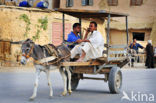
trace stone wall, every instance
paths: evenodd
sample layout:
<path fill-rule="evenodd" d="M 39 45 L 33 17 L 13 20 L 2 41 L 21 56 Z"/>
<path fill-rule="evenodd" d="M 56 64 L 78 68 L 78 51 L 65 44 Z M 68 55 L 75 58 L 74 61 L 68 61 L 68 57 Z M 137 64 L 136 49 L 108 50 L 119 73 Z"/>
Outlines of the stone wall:
<path fill-rule="evenodd" d="M 53 43 L 54 38 L 52 37 L 56 36 L 60 41 L 61 43 L 62 37 L 62 15 L 61 13 L 46 9 L 44 10 L 39 9 L 35 8 L 26 8 L 10 6 L 0 6 L 0 40 L 3 41 L 7 41 L 14 42 L 18 41 L 25 40 L 28 38 L 33 39 L 33 40 L 36 44 L 45 45 L 43 44 Z M 8 55 L 10 61 L 16 62 L 18 54 L 19 55 L 21 55 L 21 45 L 17 44 L 11 44 L 11 54 Z M 39 38 L 35 40 L 33 38 L 37 33 L 38 27 L 39 26 L 36 26 L 41 24 L 37 21 L 40 19 L 42 19 L 46 18 L 46 16 L 48 21 L 47 25 L 47 29 L 45 30 L 40 29 Z M 72 30 L 72 28 L 71 26 L 76 22 L 80 21 L 76 18 L 66 15 L 65 16 L 65 23 L 70 25 L 68 26 L 70 28 L 71 30 L 68 29 L 69 30 L 65 32 L 67 38 L 67 34 Z M 105 39 L 105 29 L 104 22 L 103 22 L 96 20 L 94 20 L 98 22 L 98 29 L 101 33 Z M 22 14 L 27 15 L 27 16 L 30 20 L 30 26 L 29 24 L 30 30 L 27 31 L 27 36 L 24 36 L 25 32 L 26 34 L 27 23 L 22 19 L 20 19 L 21 15 L 24 15 Z M 58 35 L 53 32 L 55 25 L 52 24 L 55 23 L 60 23 L 61 25 L 57 28 L 55 29 L 59 29 L 61 31 L 60 33 L 58 32 L 60 36 L 58 37 Z M 87 28 L 89 25 L 90 20 L 82 20 L 82 28 Z"/>

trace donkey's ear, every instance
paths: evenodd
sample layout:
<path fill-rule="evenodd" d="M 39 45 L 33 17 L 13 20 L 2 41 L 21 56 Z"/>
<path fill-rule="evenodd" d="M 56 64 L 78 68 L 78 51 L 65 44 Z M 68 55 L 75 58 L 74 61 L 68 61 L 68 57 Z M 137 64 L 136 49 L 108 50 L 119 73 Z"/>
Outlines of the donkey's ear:
<path fill-rule="evenodd" d="M 33 41 L 29 38 L 24 41 L 26 42 Z"/>
<path fill-rule="evenodd" d="M 34 43 L 29 37 L 25 42 Z"/>

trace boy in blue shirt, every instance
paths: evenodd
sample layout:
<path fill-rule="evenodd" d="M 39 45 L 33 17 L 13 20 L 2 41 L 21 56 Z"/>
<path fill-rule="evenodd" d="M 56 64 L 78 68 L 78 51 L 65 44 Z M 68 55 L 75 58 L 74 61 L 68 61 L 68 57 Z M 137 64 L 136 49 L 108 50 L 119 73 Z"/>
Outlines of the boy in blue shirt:
<path fill-rule="evenodd" d="M 73 25 L 73 31 L 71 31 L 68 35 L 67 42 L 70 42 L 81 43 L 82 41 L 79 34 L 81 30 L 81 26 L 80 23 L 76 23 L 74 24 Z M 71 45 L 68 47 L 72 49 L 74 46 L 75 45 Z"/>

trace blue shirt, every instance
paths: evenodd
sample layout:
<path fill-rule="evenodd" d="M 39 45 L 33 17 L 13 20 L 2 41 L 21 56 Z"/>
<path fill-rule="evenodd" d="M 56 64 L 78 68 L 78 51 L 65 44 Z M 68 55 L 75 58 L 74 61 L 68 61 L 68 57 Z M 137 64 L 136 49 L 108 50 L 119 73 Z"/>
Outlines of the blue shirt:
<path fill-rule="evenodd" d="M 76 36 L 72 31 L 69 35 L 68 33 L 68 37 L 67 41 L 70 42 L 76 42 L 79 38 L 80 40 L 80 36 L 78 35 Z"/>
<path fill-rule="evenodd" d="M 77 36 L 72 32 L 69 34 L 68 35 L 67 42 L 76 42 L 79 38 L 80 40 L 80 36 L 78 34 Z M 75 45 L 68 45 L 68 47 L 72 49 Z"/>
<path fill-rule="evenodd" d="M 138 48 L 144 49 L 143 48 L 143 46 L 138 43 L 137 42 L 134 46 L 133 43 L 131 43 L 129 47 L 132 49 L 136 50 L 138 53 Z"/>

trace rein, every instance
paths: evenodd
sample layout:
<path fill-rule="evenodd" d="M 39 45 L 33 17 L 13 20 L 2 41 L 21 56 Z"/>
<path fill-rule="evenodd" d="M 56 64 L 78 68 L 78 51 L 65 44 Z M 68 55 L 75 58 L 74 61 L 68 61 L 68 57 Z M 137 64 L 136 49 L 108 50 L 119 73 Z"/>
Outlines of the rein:
<path fill-rule="evenodd" d="M 30 54 L 32 53 L 34 46 L 35 45 L 33 45 L 30 50 L 28 54 L 22 54 L 22 56 L 26 57 L 26 59 L 30 58 Z"/>
<path fill-rule="evenodd" d="M 63 59 L 67 58 L 71 55 L 70 54 L 64 57 L 62 57 L 58 59 L 56 57 L 57 60 L 54 62 L 50 62 L 40 63 L 40 61 L 38 60 L 34 60 L 34 63 L 45 66 L 49 65 L 53 65 L 53 64 L 57 63 Z"/>

